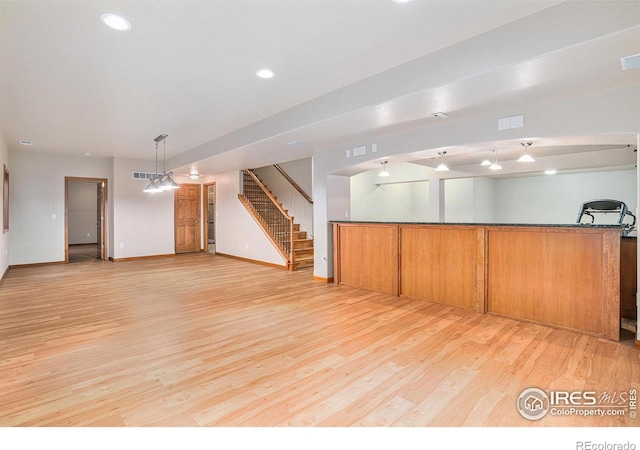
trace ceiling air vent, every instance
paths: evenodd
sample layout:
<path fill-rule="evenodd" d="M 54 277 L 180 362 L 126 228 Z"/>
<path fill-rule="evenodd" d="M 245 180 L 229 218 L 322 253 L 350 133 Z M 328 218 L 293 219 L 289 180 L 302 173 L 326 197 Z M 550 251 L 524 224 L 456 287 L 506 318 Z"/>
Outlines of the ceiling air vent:
<path fill-rule="evenodd" d="M 149 180 L 155 178 L 159 175 L 159 174 L 147 172 L 141 172 L 133 171 L 132 174 L 132 179 Z"/>
<path fill-rule="evenodd" d="M 623 70 L 631 70 L 635 69 L 640 68 L 640 54 L 636 54 L 621 58 L 622 71 Z"/>

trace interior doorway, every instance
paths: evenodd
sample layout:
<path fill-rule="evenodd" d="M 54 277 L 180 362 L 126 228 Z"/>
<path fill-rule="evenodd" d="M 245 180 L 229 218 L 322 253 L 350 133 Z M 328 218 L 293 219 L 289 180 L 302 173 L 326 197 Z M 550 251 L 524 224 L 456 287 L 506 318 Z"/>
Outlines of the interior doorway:
<path fill-rule="evenodd" d="M 93 178 L 65 177 L 65 262 L 69 263 L 107 259 L 107 234 L 106 219 L 107 179 Z"/>
<path fill-rule="evenodd" d="M 216 187 L 215 183 L 208 183 L 203 185 L 204 191 L 204 217 L 207 219 L 204 227 L 204 250 L 210 253 L 215 253 L 216 249 L 216 242 L 215 229 L 216 215 L 215 211 L 216 201 Z"/>

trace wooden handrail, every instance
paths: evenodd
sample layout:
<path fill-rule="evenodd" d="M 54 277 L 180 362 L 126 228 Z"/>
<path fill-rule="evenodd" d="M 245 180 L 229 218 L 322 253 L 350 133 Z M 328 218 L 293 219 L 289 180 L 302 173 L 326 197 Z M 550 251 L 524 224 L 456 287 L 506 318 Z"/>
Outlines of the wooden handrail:
<path fill-rule="evenodd" d="M 274 164 L 274 166 L 285 178 L 309 203 L 313 204 L 313 201 L 304 191 L 278 164 Z"/>
<path fill-rule="evenodd" d="M 283 209 L 277 200 L 267 188 L 262 183 L 259 179 L 253 172 L 250 168 L 245 171 L 247 171 L 254 180 L 280 211 L 287 219 L 293 220 L 293 217 L 289 215 L 287 211 Z"/>

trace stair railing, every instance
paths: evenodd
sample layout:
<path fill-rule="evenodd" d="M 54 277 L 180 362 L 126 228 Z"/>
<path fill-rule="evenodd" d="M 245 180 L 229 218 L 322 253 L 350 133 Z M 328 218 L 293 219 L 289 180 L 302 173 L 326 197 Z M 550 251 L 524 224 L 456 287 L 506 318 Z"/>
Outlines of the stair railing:
<path fill-rule="evenodd" d="M 240 198 L 263 228 L 276 246 L 288 261 L 289 268 L 294 267 L 295 258 L 294 251 L 294 218 L 287 213 L 277 201 L 277 200 L 251 170 L 242 170 Z"/>
<path fill-rule="evenodd" d="M 290 177 L 282 167 L 277 164 L 273 165 L 284 178 L 300 193 L 305 200 L 311 204 L 313 204 L 313 201 L 309 195 Z"/>

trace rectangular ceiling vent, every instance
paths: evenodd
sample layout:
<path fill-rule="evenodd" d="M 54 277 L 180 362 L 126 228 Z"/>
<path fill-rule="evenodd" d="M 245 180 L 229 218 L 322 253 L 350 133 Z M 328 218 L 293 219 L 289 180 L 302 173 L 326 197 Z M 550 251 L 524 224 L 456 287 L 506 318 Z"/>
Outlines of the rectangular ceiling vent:
<path fill-rule="evenodd" d="M 132 174 L 132 178 L 134 179 L 149 180 L 157 177 L 159 174 L 147 172 L 141 172 L 133 171 Z"/>
<path fill-rule="evenodd" d="M 635 69 L 640 68 L 640 54 L 636 54 L 621 58 L 622 71 L 623 70 L 631 70 Z"/>

